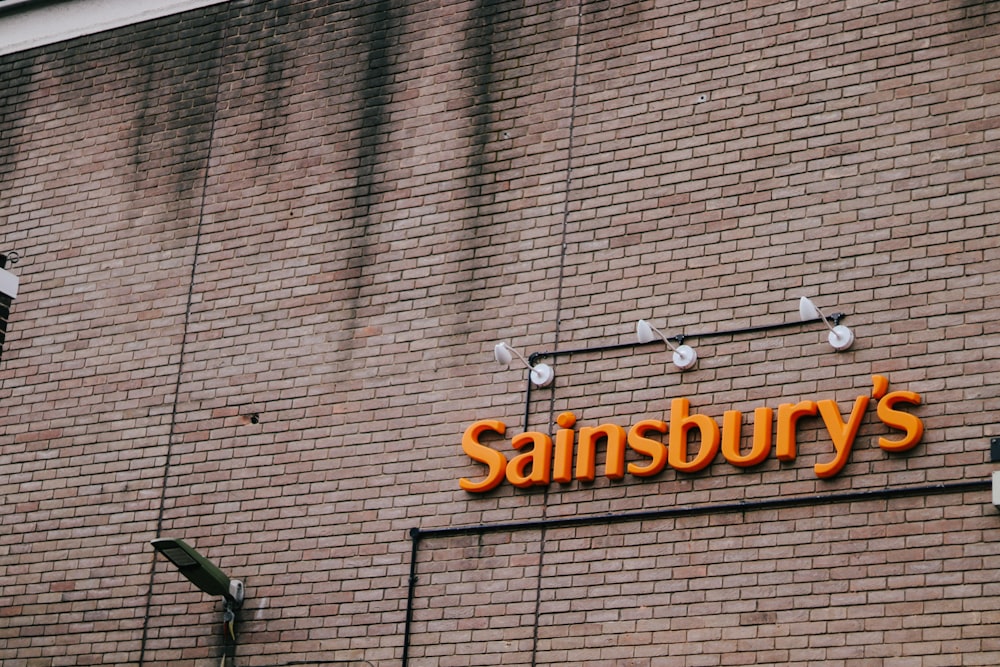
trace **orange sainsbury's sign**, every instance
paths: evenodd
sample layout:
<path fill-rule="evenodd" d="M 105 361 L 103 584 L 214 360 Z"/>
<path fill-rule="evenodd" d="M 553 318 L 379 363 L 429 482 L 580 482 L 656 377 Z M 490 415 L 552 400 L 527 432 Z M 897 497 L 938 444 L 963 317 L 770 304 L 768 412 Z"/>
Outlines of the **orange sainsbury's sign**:
<path fill-rule="evenodd" d="M 764 462 L 773 450 L 779 461 L 795 460 L 797 425 L 801 417 L 820 416 L 833 444 L 832 458 L 814 465 L 816 475 L 824 479 L 837 475 L 847 462 L 861 423 L 872 400 L 876 403 L 876 416 L 889 429 L 900 432 L 896 438 L 878 437 L 878 445 L 887 452 L 908 451 L 920 441 L 924 428 L 921 419 L 896 407 L 901 404 L 920 405 L 920 395 L 910 391 L 888 391 L 888 378 L 874 374 L 872 395 L 858 395 L 846 417 L 833 399 L 811 400 L 780 404 L 776 412 L 770 407 L 755 408 L 752 445 L 747 453 L 740 448 L 743 413 L 733 410 L 724 412 L 721 428 L 713 417 L 691 412 L 688 398 L 672 399 L 668 420 L 643 419 L 628 429 L 613 423 L 575 429 L 576 417 L 571 411 L 559 414 L 554 442 L 548 434 L 528 431 L 512 437 L 511 444 L 516 451 L 531 448 L 511 458 L 480 441 L 484 433 L 492 432 L 504 436 L 507 426 L 499 420 L 480 420 L 470 425 L 463 434 L 462 449 L 472 460 L 487 465 L 486 476 L 481 480 L 459 479 L 460 488 L 473 493 L 487 492 L 506 480 L 520 488 L 595 479 L 597 442 L 606 440 L 605 477 L 622 480 L 626 473 L 640 478 L 659 474 L 667 465 L 680 472 L 695 473 L 713 462 L 721 449 L 724 458 L 733 466 L 748 467 Z M 693 431 L 700 435 L 697 452 L 689 452 L 688 440 Z M 626 463 L 626 450 L 634 451 L 642 460 Z"/>

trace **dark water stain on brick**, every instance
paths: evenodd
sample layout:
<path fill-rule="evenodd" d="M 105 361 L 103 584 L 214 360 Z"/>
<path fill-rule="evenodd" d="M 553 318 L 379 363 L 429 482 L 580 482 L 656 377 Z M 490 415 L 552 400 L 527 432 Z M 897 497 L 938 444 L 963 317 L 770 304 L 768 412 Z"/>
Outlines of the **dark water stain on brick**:
<path fill-rule="evenodd" d="M 198 213 L 211 145 L 213 117 L 216 111 L 220 43 L 225 33 L 225 5 L 205 10 L 188 19 L 152 27 L 135 36 L 133 89 L 135 98 L 135 113 L 131 129 L 131 163 L 136 175 L 135 197 L 157 199 L 165 195 L 158 189 L 166 182 L 169 214 L 161 216 L 161 223 L 176 230 L 188 229 L 181 236 L 192 233 Z"/>
<path fill-rule="evenodd" d="M 3 56 L 0 60 L 0 80 L 4 81 L 4 90 L 0 98 L 0 211 L 5 205 L 5 201 L 10 195 L 4 186 L 15 175 L 18 153 L 25 129 L 30 125 L 27 102 L 34 77 L 35 60 L 31 52 Z"/>
<path fill-rule="evenodd" d="M 494 57 L 495 26 L 498 19 L 498 10 L 502 4 L 489 0 L 475 0 L 470 14 L 464 42 L 464 51 L 470 64 L 465 75 L 471 80 L 470 97 L 466 106 L 471 135 L 465 182 L 465 206 L 460 228 L 453 236 L 460 244 L 457 272 L 452 279 L 457 283 L 455 292 L 443 298 L 445 308 L 467 313 L 482 309 L 482 302 L 469 296 L 482 293 L 486 281 L 478 271 L 480 256 L 489 241 L 489 235 L 481 231 L 494 223 L 489 209 L 496 199 L 489 187 L 493 182 L 495 151 L 491 150 L 491 144 L 494 140 L 494 87 L 496 76 Z M 468 327 L 459 324 L 454 333 L 461 335 L 468 332 Z"/>
<path fill-rule="evenodd" d="M 238 77 L 239 85 L 233 91 L 235 104 L 240 107 L 240 116 L 247 121 L 247 131 L 241 134 L 243 144 L 241 149 L 256 166 L 255 175 L 266 176 L 274 165 L 280 164 L 286 151 L 285 133 L 290 86 L 294 73 L 289 62 L 298 27 L 296 17 L 300 4 L 289 0 L 274 0 L 261 9 L 255 9 L 248 24 L 241 26 L 239 32 L 250 37 L 238 39 L 240 58 L 234 60 L 234 68 L 242 74 Z"/>
<path fill-rule="evenodd" d="M 379 200 L 375 187 L 375 176 L 381 157 L 380 150 L 386 134 L 389 113 L 387 108 L 391 99 L 389 88 L 392 79 L 388 51 L 390 42 L 391 4 L 388 0 L 378 0 L 374 5 L 369 19 L 371 23 L 365 67 L 359 91 L 360 96 L 361 121 L 358 135 L 357 166 L 352 197 L 354 204 L 354 217 L 366 224 L 370 215 L 371 207 Z"/>
<path fill-rule="evenodd" d="M 349 237 L 350 248 L 346 255 L 346 290 L 349 295 L 344 304 L 344 318 L 353 322 L 362 303 L 362 291 L 368 280 L 367 275 L 377 243 L 373 209 L 381 200 L 381 173 L 379 168 L 384 158 L 382 151 L 387 137 L 390 112 L 392 73 L 390 50 L 393 39 L 394 17 L 390 0 L 379 0 L 359 6 L 356 28 L 363 36 L 362 70 L 357 89 L 357 105 L 359 117 L 356 125 L 353 154 L 353 185 L 349 194 L 351 204 L 347 215 L 354 222 Z"/>
<path fill-rule="evenodd" d="M 492 137 L 492 119 L 493 109 L 492 90 L 495 78 L 493 48 L 496 3 L 491 0 L 475 0 L 465 38 L 464 50 L 471 65 L 467 74 L 472 80 L 471 98 L 467 107 L 472 134 L 472 141 L 468 167 L 469 204 L 474 207 L 488 205 L 494 201 L 494 197 L 483 194 L 484 177 L 492 160 L 487 151 Z"/>

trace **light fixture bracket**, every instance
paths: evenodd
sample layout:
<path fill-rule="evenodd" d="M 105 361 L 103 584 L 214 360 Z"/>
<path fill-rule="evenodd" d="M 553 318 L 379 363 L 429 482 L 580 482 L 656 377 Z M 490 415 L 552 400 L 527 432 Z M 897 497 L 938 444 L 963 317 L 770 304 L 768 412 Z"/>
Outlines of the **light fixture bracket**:
<path fill-rule="evenodd" d="M 682 370 L 688 370 L 695 366 L 698 358 L 695 350 L 691 347 L 687 345 L 679 345 L 672 353 L 672 360 L 675 366 Z"/>
<path fill-rule="evenodd" d="M 13 266 L 13 265 L 17 264 L 20 259 L 20 254 L 12 250 L 6 252 L 0 253 L 0 269 L 6 269 L 8 262 Z"/>
<path fill-rule="evenodd" d="M 828 336 L 828 342 L 835 350 L 840 351 L 846 350 L 853 345 L 855 338 L 854 334 L 848 327 L 841 325 L 836 325 L 831 330 Z"/>
<path fill-rule="evenodd" d="M 830 330 L 828 341 L 835 350 L 842 351 L 851 347 L 856 339 L 853 333 L 848 327 L 840 324 L 840 319 L 844 316 L 840 312 L 827 318 L 809 297 L 801 296 L 799 302 L 799 309 L 800 321 L 805 322 L 819 320 L 823 322 Z"/>
<path fill-rule="evenodd" d="M 682 333 L 669 338 L 663 332 L 650 324 L 646 320 L 640 319 L 636 325 L 636 336 L 639 343 L 644 344 L 655 342 L 658 338 L 672 350 L 672 360 L 675 366 L 681 370 L 687 370 L 694 367 L 698 359 L 696 351 L 690 346 L 683 343 L 685 337 Z M 676 341 L 679 345 L 674 345 L 671 341 Z"/>
<path fill-rule="evenodd" d="M 554 379 L 554 370 L 547 364 L 537 362 L 536 355 L 532 355 L 527 359 L 515 349 L 505 342 L 499 342 L 494 347 L 494 356 L 496 361 L 503 366 L 508 366 L 516 356 L 529 370 L 529 376 L 532 383 L 539 387 L 545 387 L 551 384 Z"/>
<path fill-rule="evenodd" d="M 539 387 L 545 387 L 551 384 L 554 379 L 554 371 L 550 365 L 544 363 L 540 363 L 531 367 L 531 370 L 529 376 L 532 382 Z"/>

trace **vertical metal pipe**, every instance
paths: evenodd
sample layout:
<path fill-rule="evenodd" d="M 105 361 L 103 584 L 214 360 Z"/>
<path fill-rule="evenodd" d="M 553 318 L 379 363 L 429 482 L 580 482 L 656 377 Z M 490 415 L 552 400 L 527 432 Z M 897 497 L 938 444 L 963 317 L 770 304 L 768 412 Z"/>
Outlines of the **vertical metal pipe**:
<path fill-rule="evenodd" d="M 408 586 L 407 604 L 406 608 L 402 654 L 402 667 L 408 667 L 408 656 L 410 643 L 413 608 L 417 578 L 417 561 L 421 532 L 419 528 L 415 527 L 410 529 L 410 536 L 412 540 L 411 551 L 411 557 Z"/>
<path fill-rule="evenodd" d="M 529 423 L 530 407 L 532 385 L 529 373 L 529 378 L 527 381 L 527 387 L 525 393 L 525 406 L 522 433 L 528 430 Z"/>

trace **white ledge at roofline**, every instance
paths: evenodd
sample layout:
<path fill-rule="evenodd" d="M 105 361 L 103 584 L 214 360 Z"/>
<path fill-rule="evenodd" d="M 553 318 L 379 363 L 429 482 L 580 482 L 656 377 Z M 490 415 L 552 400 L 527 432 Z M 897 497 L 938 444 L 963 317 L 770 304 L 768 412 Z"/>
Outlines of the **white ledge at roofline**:
<path fill-rule="evenodd" d="M 0 0 L 0 55 L 18 52 L 157 18 L 220 3 L 228 0 L 67 0 L 52 2 L 36 0 Z"/>

